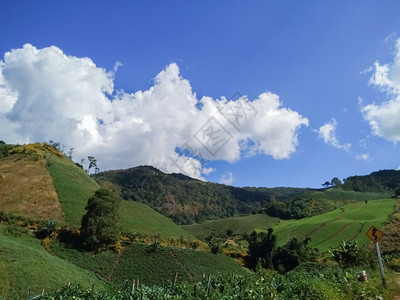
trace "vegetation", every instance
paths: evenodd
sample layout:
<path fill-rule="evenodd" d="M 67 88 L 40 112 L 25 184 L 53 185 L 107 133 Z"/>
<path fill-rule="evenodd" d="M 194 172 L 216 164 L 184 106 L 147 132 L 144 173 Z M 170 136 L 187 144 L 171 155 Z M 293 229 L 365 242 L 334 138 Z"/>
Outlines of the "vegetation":
<path fill-rule="evenodd" d="M 311 239 L 309 246 L 313 248 L 317 248 L 323 253 L 336 246 L 342 241 L 356 240 L 361 247 L 371 242 L 365 234 L 365 233 L 372 225 L 381 228 L 393 211 L 395 199 L 384 199 L 365 202 L 351 203 L 327 213 L 311 217 L 298 220 L 282 220 L 278 225 L 273 228 L 278 238 L 278 245 L 282 245 L 295 236 L 298 240 L 303 240 L 309 237 Z"/>
<path fill-rule="evenodd" d="M 365 192 L 388 192 L 393 193 L 400 188 L 400 170 L 382 170 L 380 171 L 371 173 L 371 174 L 363 176 L 352 176 L 345 179 L 342 185 L 343 190 L 344 189 Z"/>
<path fill-rule="evenodd" d="M 101 188 L 96 191 L 94 195 L 88 199 L 87 205 L 85 208 L 88 212 L 83 216 L 81 226 L 81 235 L 84 247 L 89 250 L 94 250 L 114 244 L 118 241 L 120 233 L 120 229 L 118 224 L 119 220 L 119 209 L 120 199 L 118 198 L 111 192 L 105 188 Z"/>
<path fill-rule="evenodd" d="M 235 235 L 242 235 L 251 232 L 255 230 L 266 230 L 276 225 L 279 219 L 265 214 L 256 214 L 240 217 L 234 217 L 224 218 L 216 220 L 211 220 L 205 221 L 201 223 L 189 225 L 182 225 L 181 227 L 185 230 L 189 232 L 194 236 L 202 240 L 211 235 L 227 237 Z"/>
<path fill-rule="evenodd" d="M 46 292 L 42 299 L 131 299 L 356 299 L 366 299 L 392 295 L 394 283 L 389 275 L 389 290 L 382 290 L 378 271 L 371 269 L 376 264 L 367 246 L 369 240 L 364 234 L 372 224 L 385 231 L 381 249 L 391 249 L 383 255 L 385 265 L 400 271 L 400 262 L 398 230 L 400 203 L 390 196 L 400 194 L 396 173 L 381 171 L 371 179 L 350 178 L 342 183 L 336 177 L 329 182 L 326 189 L 268 188 L 237 188 L 199 181 L 180 174 L 165 174 L 152 167 L 140 167 L 127 170 L 105 172 L 93 175 L 107 189 L 102 188 L 81 168 L 71 161 L 73 149 L 66 156 L 59 143 L 12 146 L 0 143 L 0 180 L 11 188 L 2 191 L 0 202 L 0 298 L 13 299 L 26 298 L 27 287 L 31 286 L 32 295 L 37 294 L 45 287 Z M 355 275 L 361 268 L 367 269 L 369 283 L 358 282 Z M 83 235 L 87 249 L 95 250 L 105 244 L 101 252 L 84 251 L 79 246 Z M 91 171 L 98 172 L 95 157 L 89 157 L 88 162 Z M 129 201 L 120 201 L 107 190 L 111 189 Z M 180 227 L 173 223 L 171 219 L 178 223 L 205 222 Z M 78 283 L 82 288 L 72 284 L 54 293 L 48 292 L 66 286 L 68 282 Z M 122 233 L 115 227 L 118 213 Z M 319 248 L 322 258 L 318 257 L 315 248 Z M 242 267 L 246 263 L 254 272 Z M 360 182 L 356 188 L 350 182 Z"/>
<path fill-rule="evenodd" d="M 92 178 L 88 176 L 86 172 L 77 166 L 70 160 L 64 156 L 60 157 L 55 155 L 50 155 L 46 153 L 48 163 L 47 168 L 53 180 L 54 186 L 57 192 L 58 198 L 64 214 L 65 223 L 75 226 L 80 226 L 82 217 L 85 213 L 85 208 L 87 201 L 99 187 L 99 186 Z"/>
<path fill-rule="evenodd" d="M 178 224 L 191 224 L 195 222 L 199 223 L 205 220 L 216 219 L 260 213 L 283 219 L 298 219 L 324 213 L 351 202 L 386 198 L 392 195 L 388 190 L 367 193 L 344 190 L 340 186 L 321 190 L 283 187 L 277 188 L 238 188 L 220 184 L 204 182 L 179 174 L 166 174 L 151 166 L 143 166 L 122 170 L 117 170 L 98 173 L 94 177 L 100 184 L 108 186 L 118 193 L 126 200 L 132 200 L 144 203 L 155 209 L 159 212 L 169 217 Z"/>
<path fill-rule="evenodd" d="M 142 203 L 134 201 L 121 201 L 119 213 L 120 217 L 120 222 L 123 232 L 131 232 L 151 236 L 156 236 L 162 239 L 179 238 L 190 240 L 194 240 L 196 238 L 184 229 L 174 223 L 168 218 L 160 214 L 148 206 Z"/>
<path fill-rule="evenodd" d="M 10 226 L 2 226 L 0 230 L 3 234 L 0 233 L 0 295 L 7 299 L 25 299 L 28 287 L 31 287 L 32 293 L 39 294 L 42 289 L 49 290 L 54 290 L 63 286 L 70 282 L 74 282 L 88 289 L 93 283 L 99 288 L 105 288 L 105 284 L 88 271 L 78 267 L 45 251 L 41 245 L 39 240 L 32 238 L 29 231 L 20 227 L 12 227 L 14 231 L 9 231 Z M 14 230 L 19 228 L 19 231 Z"/>
<path fill-rule="evenodd" d="M 379 286 L 358 282 L 354 275 L 350 275 L 346 273 L 330 273 L 324 270 L 314 273 L 310 273 L 303 270 L 295 270 L 285 275 L 282 275 L 260 271 L 248 276 L 229 274 L 213 276 L 205 276 L 195 283 L 182 282 L 178 283 L 171 281 L 161 286 L 138 285 L 135 280 L 133 286 L 131 281 L 126 285 L 113 290 L 105 291 L 94 291 L 81 288 L 74 284 L 51 294 L 45 295 L 40 299 L 88 299 L 92 300 L 115 299 L 219 299 L 277 299 L 281 300 L 292 299 L 319 299 L 323 300 L 356 299 L 376 299 L 386 294 Z"/>

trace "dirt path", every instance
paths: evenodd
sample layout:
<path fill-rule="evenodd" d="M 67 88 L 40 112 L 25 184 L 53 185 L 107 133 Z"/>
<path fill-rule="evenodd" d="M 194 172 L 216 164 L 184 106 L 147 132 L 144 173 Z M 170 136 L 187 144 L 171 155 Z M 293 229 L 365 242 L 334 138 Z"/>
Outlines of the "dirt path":
<path fill-rule="evenodd" d="M 122 248 L 122 249 L 118 255 L 110 272 L 108 276 L 107 277 L 107 281 L 110 282 L 111 282 L 113 276 L 120 261 L 121 256 L 125 250 L 127 248 Z"/>
<path fill-rule="evenodd" d="M 171 250 L 170 253 L 172 257 L 176 262 L 179 265 L 184 269 L 187 274 L 189 278 L 190 282 L 194 283 L 195 282 L 195 278 L 193 273 L 183 264 L 176 254 L 175 251 Z"/>

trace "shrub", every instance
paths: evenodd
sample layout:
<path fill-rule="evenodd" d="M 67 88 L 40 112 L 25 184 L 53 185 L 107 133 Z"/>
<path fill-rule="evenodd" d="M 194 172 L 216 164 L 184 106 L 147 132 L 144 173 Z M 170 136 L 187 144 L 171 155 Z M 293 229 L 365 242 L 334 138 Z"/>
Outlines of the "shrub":
<path fill-rule="evenodd" d="M 50 219 L 42 222 L 41 223 L 38 228 L 38 230 L 36 233 L 37 238 L 42 239 L 48 237 L 54 232 L 57 230 L 57 224 L 54 220 Z"/>

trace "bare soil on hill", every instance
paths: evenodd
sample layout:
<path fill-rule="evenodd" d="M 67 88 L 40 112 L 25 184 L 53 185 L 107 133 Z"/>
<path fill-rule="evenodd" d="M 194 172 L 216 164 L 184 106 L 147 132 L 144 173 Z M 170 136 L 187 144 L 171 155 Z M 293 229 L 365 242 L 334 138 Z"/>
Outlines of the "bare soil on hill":
<path fill-rule="evenodd" d="M 44 160 L 32 160 L 25 158 L 10 156 L 0 160 L 0 210 L 11 212 L 26 216 L 42 219 L 53 219 L 58 221 L 63 219 L 63 214 L 53 182 L 51 177 L 44 165 Z"/>
<path fill-rule="evenodd" d="M 391 215 L 386 223 L 382 229 L 383 235 L 379 243 L 380 248 L 382 252 L 391 252 L 400 250 L 400 230 L 399 232 L 400 224 L 400 201 L 399 197 L 396 201 L 393 214 Z"/>

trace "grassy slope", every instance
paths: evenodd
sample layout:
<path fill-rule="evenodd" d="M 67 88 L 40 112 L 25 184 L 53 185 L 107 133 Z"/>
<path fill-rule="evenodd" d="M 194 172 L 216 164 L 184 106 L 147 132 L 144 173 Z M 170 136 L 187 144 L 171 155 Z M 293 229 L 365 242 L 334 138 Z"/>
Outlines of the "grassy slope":
<path fill-rule="evenodd" d="M 373 225 L 381 228 L 388 217 L 393 211 L 395 199 L 385 199 L 379 200 L 368 201 L 368 205 L 363 202 L 352 203 L 330 212 L 320 215 L 308 218 L 297 220 L 291 220 L 281 221 L 279 225 L 275 227 L 275 232 L 278 237 L 278 242 L 282 244 L 292 237 L 300 239 L 307 237 L 311 238 L 310 246 L 319 248 L 321 252 L 327 251 L 330 247 L 334 247 L 338 245 L 341 240 L 356 240 L 362 245 L 368 244 L 369 240 L 365 234 L 369 228 Z"/>
<path fill-rule="evenodd" d="M 105 287 L 104 283 L 88 271 L 80 268 L 45 251 L 41 245 L 39 240 L 27 237 L 13 237 L 0 234 L 0 295 L 7 299 L 25 299 L 28 287 L 31 287 L 31 295 L 39 294 L 43 288 L 47 291 L 56 289 L 66 285 L 69 282 L 74 282 L 88 288 L 93 284 L 100 289 Z M 4 231 L 7 226 L 1 225 L 0 231 Z"/>
<path fill-rule="evenodd" d="M 90 253 L 82 252 L 72 249 L 61 248 L 59 244 L 54 244 L 52 249 L 58 256 L 75 264 L 80 267 L 88 269 L 102 278 L 113 282 L 123 284 L 127 280 L 131 282 L 135 279 L 140 279 L 141 283 L 152 285 L 174 280 L 175 275 L 178 274 L 178 280 L 184 280 L 189 281 L 193 279 L 200 279 L 203 273 L 209 274 L 210 273 L 216 274 L 220 272 L 225 272 L 241 274 L 245 274 L 249 272 L 229 257 L 221 254 L 215 255 L 207 252 L 169 247 L 159 247 L 157 251 L 153 252 L 149 251 L 151 246 L 141 243 L 135 243 L 125 248 L 121 255 L 108 251 L 94 255 Z"/>
<path fill-rule="evenodd" d="M 216 220 L 208 221 L 199 224 L 187 225 L 180 226 L 200 239 L 203 239 L 212 233 L 220 234 L 225 235 L 228 230 L 232 230 L 234 234 L 241 234 L 246 232 L 249 233 L 254 230 L 259 230 L 263 229 L 265 230 L 273 226 L 277 223 L 278 219 L 264 214 L 256 214 L 243 217 L 233 217 Z"/>
<path fill-rule="evenodd" d="M 81 222 L 81 219 L 85 212 L 85 208 L 88 198 L 93 195 L 94 191 L 99 188 L 99 185 L 81 169 L 75 165 L 72 161 L 64 157 L 58 157 L 54 155 L 50 159 L 51 164 L 48 168 L 53 178 L 53 182 L 56 188 L 61 205 L 65 215 L 65 219 L 68 224 L 79 226 Z M 193 238 L 190 234 L 186 232 L 171 221 L 146 205 L 137 202 L 129 201 L 122 201 L 120 212 L 121 219 L 120 220 L 123 230 L 127 232 L 134 232 L 152 235 L 160 234 L 164 237 L 178 237 Z"/>
<path fill-rule="evenodd" d="M 339 188 L 330 188 L 325 190 L 314 190 L 305 192 L 301 197 L 305 198 L 309 197 L 318 200 L 326 200 L 333 201 L 337 202 L 337 201 L 346 203 L 347 202 L 358 202 L 368 200 L 366 201 L 381 199 L 385 198 L 389 198 L 393 195 L 390 193 L 386 193 L 364 192 L 359 192 L 353 191 L 343 190 Z"/>
<path fill-rule="evenodd" d="M 133 201 L 127 201 L 123 200 L 121 203 L 120 210 L 121 224 L 124 231 L 141 233 L 151 235 L 160 235 L 167 238 L 171 237 L 180 238 L 180 237 L 194 239 L 193 236 L 166 217 L 160 214 L 148 206 L 142 203 Z"/>
<path fill-rule="evenodd" d="M 65 218 L 66 223 L 77 226 L 81 224 L 81 219 L 85 212 L 85 208 L 88 198 L 93 195 L 94 191 L 98 189 L 99 185 L 80 168 L 76 166 L 73 162 L 65 157 L 58 157 L 54 155 L 50 157 L 50 163 L 48 169 L 53 179 L 53 183 L 56 189 L 60 203 L 61 203 Z"/>

